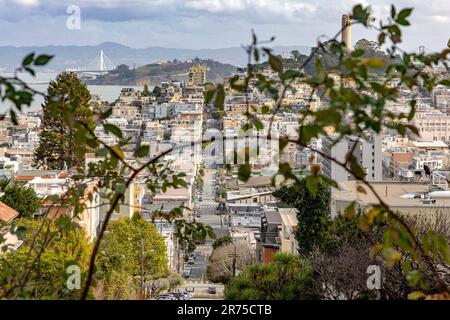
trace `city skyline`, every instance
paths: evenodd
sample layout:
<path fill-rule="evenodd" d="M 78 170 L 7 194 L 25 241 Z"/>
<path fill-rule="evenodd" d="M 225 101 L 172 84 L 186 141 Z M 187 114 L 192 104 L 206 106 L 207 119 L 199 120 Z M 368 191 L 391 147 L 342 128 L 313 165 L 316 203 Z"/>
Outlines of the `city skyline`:
<path fill-rule="evenodd" d="M 332 36 L 340 26 L 341 15 L 347 13 L 357 1 L 348 0 L 337 3 L 325 0 L 315 1 L 291 1 L 287 0 L 251 1 L 194 0 L 190 1 L 146 1 L 136 0 L 125 3 L 115 0 L 93 1 L 85 0 L 69 1 L 9 0 L 0 0 L 0 28 L 10 32 L 0 40 L 0 45 L 24 46 L 49 45 L 96 45 L 103 42 L 115 42 L 135 48 L 156 47 L 164 47 L 190 49 L 214 49 L 238 46 L 250 42 L 250 30 L 254 29 L 260 39 L 268 39 L 272 36 L 277 37 L 273 45 L 295 45 L 314 46 L 318 36 L 323 35 Z M 404 44 L 405 49 L 412 50 L 422 45 L 429 51 L 438 50 L 446 45 L 448 38 L 449 9 L 442 0 L 426 1 L 392 1 L 398 7 L 415 7 L 414 11 L 410 19 L 412 26 L 405 31 Z M 81 29 L 70 30 L 66 25 L 70 15 L 66 10 L 72 5 L 80 7 Z M 363 1 L 371 6 L 376 16 L 388 16 L 391 2 L 382 1 Z M 374 40 L 375 32 L 353 27 L 353 45 L 358 39 L 365 38 Z"/>
<path fill-rule="evenodd" d="M 0 26 L 4 31 L 0 41 L 0 300 L 142 300 L 158 312 L 157 300 L 171 300 L 176 303 L 164 305 L 163 314 L 194 318 L 279 316 L 282 307 L 272 308 L 273 300 L 295 300 L 296 311 L 303 308 L 302 300 L 450 300 L 450 41 L 448 37 L 450 9 L 443 0 L 392 0 L 394 4 L 367 0 L 147 0 L 0 0 Z M 221 305 L 206 301 L 202 307 L 195 306 L 197 300 L 222 300 Z M 180 307 L 175 300 L 193 300 Z"/>

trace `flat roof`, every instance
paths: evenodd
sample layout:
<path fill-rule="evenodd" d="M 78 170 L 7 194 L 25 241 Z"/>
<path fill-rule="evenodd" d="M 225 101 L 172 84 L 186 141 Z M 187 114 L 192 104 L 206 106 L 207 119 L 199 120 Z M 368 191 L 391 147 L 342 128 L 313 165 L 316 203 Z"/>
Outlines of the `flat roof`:
<path fill-rule="evenodd" d="M 435 205 L 423 204 L 420 198 L 412 198 L 405 195 L 428 193 L 429 191 L 429 184 L 413 182 L 409 183 L 405 182 L 370 182 L 376 193 L 380 195 L 382 199 L 392 207 L 437 207 L 450 206 L 450 201 L 444 202 L 443 200 L 437 199 Z M 356 201 L 363 206 L 369 206 L 380 203 L 373 192 L 366 187 L 361 182 L 355 181 L 348 181 L 340 183 L 341 190 L 333 189 L 332 196 L 336 201 L 348 203 Z M 360 184 L 366 191 L 366 193 L 357 192 L 357 188 Z"/>
<path fill-rule="evenodd" d="M 415 147 L 439 147 L 446 148 L 450 147 L 443 141 L 439 140 L 435 141 L 428 141 L 430 142 L 424 141 L 414 141 L 412 142 Z"/>
<path fill-rule="evenodd" d="M 265 212 L 265 216 L 269 225 L 271 224 L 276 225 L 281 225 L 282 221 L 281 217 L 280 212 L 279 212 L 275 210 L 266 210 Z"/>
<path fill-rule="evenodd" d="M 293 208 L 279 208 L 278 210 L 280 214 L 283 224 L 287 226 L 293 227 L 297 226 L 298 222 L 297 215 L 297 209 Z"/>

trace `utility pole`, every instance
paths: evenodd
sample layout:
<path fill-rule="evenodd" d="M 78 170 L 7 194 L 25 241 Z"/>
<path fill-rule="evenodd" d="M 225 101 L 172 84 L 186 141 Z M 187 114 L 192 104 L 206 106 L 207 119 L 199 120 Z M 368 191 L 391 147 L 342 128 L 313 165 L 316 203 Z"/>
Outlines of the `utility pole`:
<path fill-rule="evenodd" d="M 236 275 L 236 265 L 237 257 L 236 244 L 234 244 L 234 252 L 232 264 L 233 277 L 237 276 Z"/>
<path fill-rule="evenodd" d="M 232 258 L 232 273 L 233 277 L 235 277 L 237 272 L 237 257 L 241 255 L 238 255 L 237 252 L 237 247 L 235 242 L 233 242 L 234 246 L 234 252 L 230 254 L 228 254 L 228 257 Z"/>
<path fill-rule="evenodd" d="M 177 246 L 177 273 L 180 273 L 180 251 L 179 244 L 179 240 L 177 237 L 177 244 L 176 242 Z"/>
<path fill-rule="evenodd" d="M 144 296 L 144 240 L 142 240 L 141 245 L 141 298 L 145 297 Z"/>
<path fill-rule="evenodd" d="M 220 206 L 220 202 L 219 205 L 220 214 L 221 230 L 221 236 L 223 236 L 223 221 L 222 210 Z"/>

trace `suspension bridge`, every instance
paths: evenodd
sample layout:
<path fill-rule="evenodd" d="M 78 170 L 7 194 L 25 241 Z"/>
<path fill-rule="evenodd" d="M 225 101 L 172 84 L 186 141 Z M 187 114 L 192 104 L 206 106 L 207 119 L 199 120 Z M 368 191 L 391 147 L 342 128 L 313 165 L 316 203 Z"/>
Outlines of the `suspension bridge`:
<path fill-rule="evenodd" d="M 66 69 L 66 71 L 85 74 L 94 75 L 101 75 L 113 70 L 116 68 L 115 64 L 107 56 L 102 49 L 99 54 L 91 61 L 85 66 L 80 68 Z"/>

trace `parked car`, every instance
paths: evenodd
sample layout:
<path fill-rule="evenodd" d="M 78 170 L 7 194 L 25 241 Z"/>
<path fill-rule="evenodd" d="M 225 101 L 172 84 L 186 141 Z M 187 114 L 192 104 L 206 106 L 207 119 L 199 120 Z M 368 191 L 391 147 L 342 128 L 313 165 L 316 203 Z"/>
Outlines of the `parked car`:
<path fill-rule="evenodd" d="M 212 286 L 211 286 L 209 287 L 208 288 L 208 293 L 211 294 L 216 294 L 216 287 Z"/>
<path fill-rule="evenodd" d="M 194 295 L 193 292 L 185 291 L 181 292 L 184 294 L 185 298 L 185 300 L 189 300 L 193 298 Z"/>
<path fill-rule="evenodd" d="M 195 261 L 196 257 L 196 253 L 194 252 L 192 252 L 189 257 L 189 259 L 194 259 Z"/>
<path fill-rule="evenodd" d="M 189 265 L 194 265 L 195 261 L 194 263 L 194 259 L 189 258 L 188 262 L 186 263 Z"/>
<path fill-rule="evenodd" d="M 186 298 L 183 292 L 170 292 L 169 294 L 173 295 L 177 300 L 186 300 Z"/>
<path fill-rule="evenodd" d="M 194 294 L 189 292 L 189 291 L 183 290 L 185 291 L 180 291 L 173 294 L 177 297 L 180 297 L 179 301 L 180 300 L 188 300 L 192 299 L 193 295 Z"/>
<path fill-rule="evenodd" d="M 183 273 L 183 277 L 186 278 L 190 277 L 191 271 L 191 269 L 189 268 L 187 269 L 185 269 Z"/>
<path fill-rule="evenodd" d="M 170 294 L 169 294 L 165 293 L 167 294 L 161 294 L 156 297 L 155 300 L 178 300 L 174 295 Z"/>

